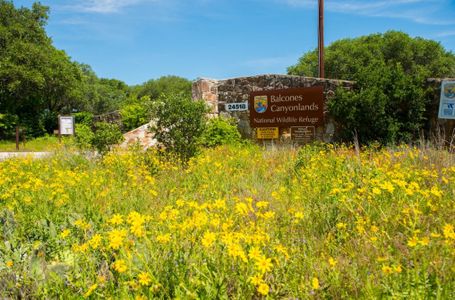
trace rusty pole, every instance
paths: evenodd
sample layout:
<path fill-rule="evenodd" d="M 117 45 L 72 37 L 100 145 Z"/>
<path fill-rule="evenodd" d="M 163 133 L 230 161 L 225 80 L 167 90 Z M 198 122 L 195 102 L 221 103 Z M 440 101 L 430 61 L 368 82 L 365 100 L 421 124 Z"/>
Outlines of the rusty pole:
<path fill-rule="evenodd" d="M 318 56 L 319 74 L 319 78 L 323 78 L 325 77 L 324 70 L 324 0 L 318 0 L 319 14 L 319 19 L 318 17 L 319 22 L 318 31 L 318 50 L 319 54 Z"/>
<path fill-rule="evenodd" d="M 17 124 L 16 129 L 16 151 L 19 151 L 19 127 Z"/>

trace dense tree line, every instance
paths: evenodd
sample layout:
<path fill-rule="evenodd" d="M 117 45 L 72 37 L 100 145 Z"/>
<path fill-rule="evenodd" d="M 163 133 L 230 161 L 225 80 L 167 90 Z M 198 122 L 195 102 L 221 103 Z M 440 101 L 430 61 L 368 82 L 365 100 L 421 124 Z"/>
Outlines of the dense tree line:
<path fill-rule="evenodd" d="M 376 140 L 386 143 L 393 142 L 406 142 L 418 137 L 428 116 L 426 113 L 430 98 L 434 91 L 429 90 L 425 83 L 426 79 L 432 77 L 455 77 L 455 55 L 442 47 L 440 43 L 422 38 L 413 38 L 403 32 L 390 31 L 383 34 L 374 34 L 352 39 L 344 39 L 336 41 L 325 49 L 325 72 L 327 78 L 350 80 L 356 81 L 356 91 L 347 92 L 342 90 L 338 91 L 337 96 L 328 103 L 331 115 L 335 118 L 342 130 L 342 137 L 350 139 L 357 133 L 361 141 L 366 142 Z M 318 76 L 318 58 L 317 49 L 304 54 L 299 60 L 297 64 L 288 68 L 288 73 L 293 75 Z"/>
<path fill-rule="evenodd" d="M 51 39 L 47 34 L 45 28 L 48 18 L 49 8 L 38 3 L 34 3 L 31 8 L 16 8 L 12 1 L 0 0 L 0 138 L 11 137 L 16 126 L 24 127 L 29 135 L 36 136 L 52 132 L 57 126 L 57 114 L 67 114 L 77 112 L 86 112 L 96 115 L 122 109 L 129 119 L 128 129 L 138 126 L 149 118 L 149 109 L 150 101 L 157 98 L 163 93 L 181 91 L 187 95 L 191 94 L 191 82 L 183 78 L 172 76 L 166 76 L 156 80 L 151 80 L 141 85 L 131 87 L 119 80 L 99 78 L 89 65 L 79 63 L 72 60 L 65 52 L 54 47 Z"/>

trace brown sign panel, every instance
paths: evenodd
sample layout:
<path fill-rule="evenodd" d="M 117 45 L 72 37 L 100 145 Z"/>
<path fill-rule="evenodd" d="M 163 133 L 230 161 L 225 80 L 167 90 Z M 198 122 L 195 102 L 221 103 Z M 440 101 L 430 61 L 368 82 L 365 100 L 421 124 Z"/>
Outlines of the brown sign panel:
<path fill-rule="evenodd" d="M 294 141 L 299 142 L 309 142 L 315 139 L 315 127 L 313 126 L 294 126 L 296 127 L 291 127 L 291 137 Z"/>
<path fill-rule="evenodd" d="M 280 127 L 303 126 L 318 126 L 323 124 L 323 86 L 318 87 L 301 88 L 278 90 L 255 92 L 251 93 L 249 101 L 250 113 L 250 124 L 252 128 L 261 127 Z"/>

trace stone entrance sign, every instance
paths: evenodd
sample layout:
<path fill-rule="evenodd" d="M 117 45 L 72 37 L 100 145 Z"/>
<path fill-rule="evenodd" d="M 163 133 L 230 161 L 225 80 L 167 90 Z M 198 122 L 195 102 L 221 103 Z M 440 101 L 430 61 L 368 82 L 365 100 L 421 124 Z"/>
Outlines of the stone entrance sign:
<path fill-rule="evenodd" d="M 293 126 L 299 126 L 310 125 L 314 126 L 323 125 L 323 110 L 324 106 L 323 99 L 323 86 L 315 87 L 287 89 L 254 92 L 250 94 L 249 104 L 250 110 L 250 124 L 252 128 L 265 126 L 287 128 Z"/>
<path fill-rule="evenodd" d="M 314 126 L 313 139 L 330 142 L 337 133 L 337 125 L 328 113 L 327 101 L 334 96 L 337 89 L 351 90 L 355 82 L 298 76 L 266 74 L 257 76 L 234 78 L 222 80 L 206 79 L 200 78 L 193 83 L 193 99 L 203 99 L 211 109 L 211 117 L 222 116 L 235 118 L 239 130 L 244 138 L 257 139 L 257 128 L 264 127 L 279 127 L 279 141 L 289 139 L 291 127 L 296 126 Z M 231 110 L 233 105 L 248 102 L 248 110 Z M 266 116 L 271 113 L 271 117 Z"/>

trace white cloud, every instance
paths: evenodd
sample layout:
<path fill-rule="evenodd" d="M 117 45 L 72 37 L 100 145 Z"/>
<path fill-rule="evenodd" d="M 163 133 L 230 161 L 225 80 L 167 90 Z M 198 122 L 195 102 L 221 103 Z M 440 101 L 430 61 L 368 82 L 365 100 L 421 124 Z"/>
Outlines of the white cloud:
<path fill-rule="evenodd" d="M 337 0 L 325 0 L 325 8 L 327 11 L 376 17 L 398 18 L 405 19 L 418 23 L 433 25 L 448 25 L 455 24 L 455 22 L 451 20 L 446 20 L 437 18 L 432 14 L 443 8 L 445 0 L 382 0 L 378 1 L 364 0 L 349 0 L 345 1 Z M 309 7 L 313 8 L 317 6 L 318 2 L 317 0 L 275 0 L 291 6 L 300 7 Z"/>
<path fill-rule="evenodd" d="M 140 3 L 149 2 L 156 2 L 159 0 L 79 0 L 76 4 L 69 6 L 70 9 L 85 12 L 100 13 L 104 14 L 115 13 L 119 12 L 126 7 L 136 5 Z"/>
<path fill-rule="evenodd" d="M 436 35 L 439 37 L 444 37 L 455 36 L 455 30 L 451 30 L 453 31 L 447 31 L 441 32 Z"/>

